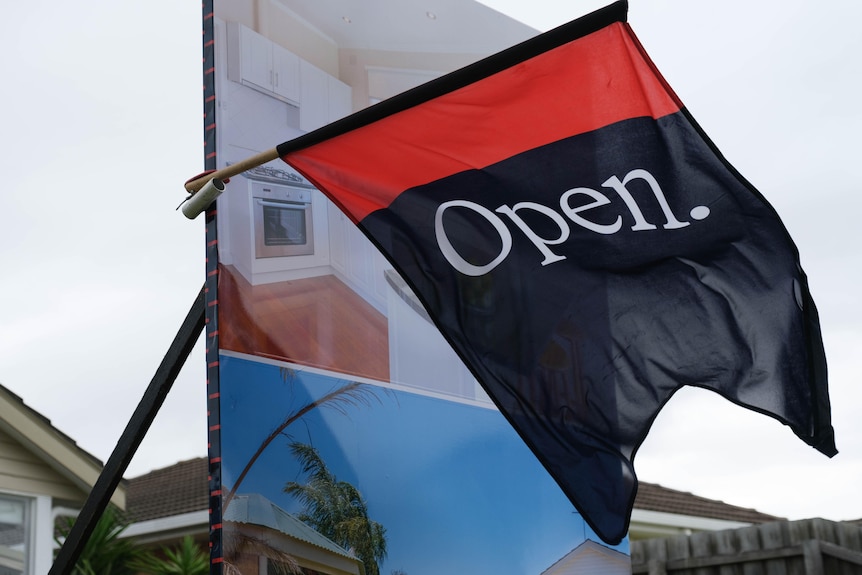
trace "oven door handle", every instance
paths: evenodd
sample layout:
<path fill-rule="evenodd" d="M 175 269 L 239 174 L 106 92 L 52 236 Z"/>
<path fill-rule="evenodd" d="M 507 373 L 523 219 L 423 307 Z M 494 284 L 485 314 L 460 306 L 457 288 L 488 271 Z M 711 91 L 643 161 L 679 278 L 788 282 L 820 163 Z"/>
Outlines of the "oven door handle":
<path fill-rule="evenodd" d="M 302 209 L 306 210 L 310 207 L 310 203 L 302 202 L 289 202 L 273 201 L 255 198 L 255 202 L 259 205 L 267 207 L 294 209 Z"/>

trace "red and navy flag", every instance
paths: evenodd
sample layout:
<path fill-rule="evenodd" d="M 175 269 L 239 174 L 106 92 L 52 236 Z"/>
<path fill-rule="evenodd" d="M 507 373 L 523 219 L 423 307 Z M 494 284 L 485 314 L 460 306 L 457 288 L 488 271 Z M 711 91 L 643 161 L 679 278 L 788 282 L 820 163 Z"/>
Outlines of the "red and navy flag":
<path fill-rule="evenodd" d="M 682 385 L 708 388 L 740 405 L 776 418 L 827 456 L 836 453 L 830 419 L 825 360 L 817 314 L 795 246 L 773 208 L 719 153 L 659 74 L 626 22 L 626 2 L 620 2 L 279 147 L 279 155 L 328 195 L 383 252 L 420 298 L 439 329 L 597 534 L 611 544 L 625 537 L 637 486 L 632 460 L 659 410 Z"/>

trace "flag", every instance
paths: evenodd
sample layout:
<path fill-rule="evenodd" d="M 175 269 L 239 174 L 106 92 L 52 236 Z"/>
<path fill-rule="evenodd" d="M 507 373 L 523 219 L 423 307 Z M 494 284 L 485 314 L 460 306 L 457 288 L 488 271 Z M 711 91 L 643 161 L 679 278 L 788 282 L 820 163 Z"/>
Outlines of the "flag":
<path fill-rule="evenodd" d="M 637 487 L 632 459 L 658 412 L 677 390 L 686 385 L 713 390 L 731 401 L 779 420 L 807 443 L 829 456 L 836 453 L 831 425 L 825 360 L 817 314 L 795 246 L 773 208 L 720 154 L 658 72 L 626 22 L 627 3 L 617 3 L 278 147 L 278 154 L 335 202 L 381 250 L 423 303 L 437 327 L 596 533 L 611 545 L 625 537 Z"/>

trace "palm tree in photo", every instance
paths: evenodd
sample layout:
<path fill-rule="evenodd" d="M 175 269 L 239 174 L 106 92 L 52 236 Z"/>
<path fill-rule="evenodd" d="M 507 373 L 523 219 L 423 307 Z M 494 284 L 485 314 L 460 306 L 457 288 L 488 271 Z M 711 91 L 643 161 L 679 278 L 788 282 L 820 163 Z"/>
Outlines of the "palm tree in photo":
<path fill-rule="evenodd" d="M 345 385 L 332 391 L 317 399 L 310 402 L 298 410 L 288 413 L 285 418 L 262 442 L 241 471 L 233 485 L 224 497 L 222 513 L 224 513 L 247 475 L 255 463 L 269 445 L 280 436 L 284 434 L 286 429 L 292 424 L 317 407 L 326 407 L 334 409 L 346 415 L 348 407 L 354 407 L 361 404 L 369 405 L 371 397 L 377 399 L 376 395 L 364 385 L 357 382 L 350 382 Z M 294 374 L 292 370 L 282 371 L 282 376 L 285 381 Z"/>
<path fill-rule="evenodd" d="M 337 479 L 329 470 L 314 447 L 300 443 L 292 443 L 291 450 L 309 479 L 303 485 L 292 480 L 285 485 L 284 491 L 294 496 L 305 508 L 298 518 L 332 541 L 350 551 L 364 563 L 366 575 L 379 575 L 379 564 L 387 555 L 385 527 L 369 519 L 367 506 L 360 492 L 351 484 Z"/>

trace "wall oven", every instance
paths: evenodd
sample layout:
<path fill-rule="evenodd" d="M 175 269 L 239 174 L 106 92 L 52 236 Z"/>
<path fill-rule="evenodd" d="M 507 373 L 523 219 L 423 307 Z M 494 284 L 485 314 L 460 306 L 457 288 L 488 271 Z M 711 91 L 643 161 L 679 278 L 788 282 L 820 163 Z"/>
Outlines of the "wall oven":
<path fill-rule="evenodd" d="M 312 200 L 313 187 L 289 186 L 267 182 L 252 181 L 252 202 L 255 249 L 255 258 L 264 258 L 305 255 L 312 255 L 314 251 Z"/>

